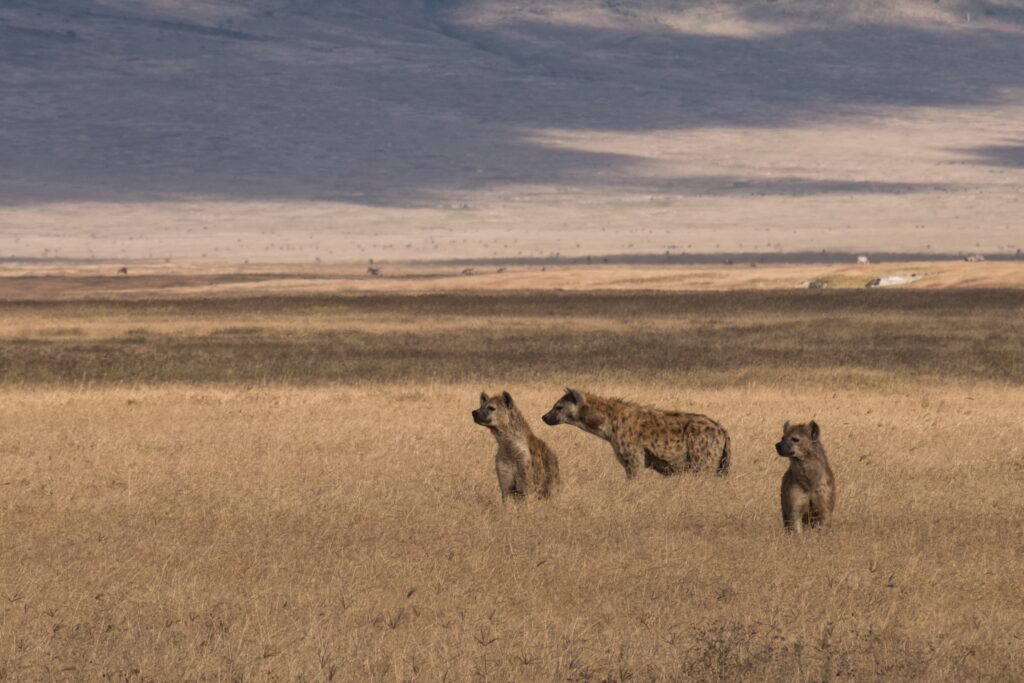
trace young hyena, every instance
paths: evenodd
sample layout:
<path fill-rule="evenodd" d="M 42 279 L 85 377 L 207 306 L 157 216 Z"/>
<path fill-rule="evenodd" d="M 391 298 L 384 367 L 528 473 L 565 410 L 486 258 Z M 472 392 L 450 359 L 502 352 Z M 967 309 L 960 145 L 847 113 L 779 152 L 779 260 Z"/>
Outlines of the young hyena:
<path fill-rule="evenodd" d="M 616 458 L 625 470 L 627 478 L 632 479 L 646 466 L 665 476 L 685 472 L 700 472 L 715 469 L 719 475 L 726 475 L 729 471 L 731 450 L 729 434 L 721 425 L 704 415 L 664 411 L 642 406 L 619 399 L 608 399 L 568 388 L 566 393 L 542 419 L 547 425 L 570 424 L 610 442 Z"/>
<path fill-rule="evenodd" d="M 533 434 L 523 415 L 515 405 L 509 393 L 507 391 L 493 397 L 481 392 L 480 407 L 471 413 L 475 422 L 489 429 L 497 441 L 496 466 L 497 477 L 503 501 L 509 496 L 521 498 L 533 495 L 544 499 L 557 492 L 560 482 L 557 456 L 544 442 Z"/>
<path fill-rule="evenodd" d="M 778 455 L 789 459 L 789 467 L 782 479 L 781 492 L 781 506 L 784 525 L 787 531 L 800 532 L 804 525 L 814 527 L 827 525 L 831 518 L 835 503 L 836 489 L 834 477 L 820 439 L 820 427 L 812 420 L 809 424 L 790 425 L 787 421 L 783 428 L 783 437 L 775 446 Z"/>

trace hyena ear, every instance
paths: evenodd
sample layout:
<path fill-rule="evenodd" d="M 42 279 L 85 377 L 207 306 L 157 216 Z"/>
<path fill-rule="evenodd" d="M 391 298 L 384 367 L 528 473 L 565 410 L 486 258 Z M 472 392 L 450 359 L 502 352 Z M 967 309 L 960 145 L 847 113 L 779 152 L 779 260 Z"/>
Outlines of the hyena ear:
<path fill-rule="evenodd" d="M 817 440 L 820 436 L 820 428 L 816 421 L 812 420 L 809 425 L 811 432 L 811 436 L 813 440 Z"/>
<path fill-rule="evenodd" d="M 788 433 L 790 426 L 790 424 L 788 420 L 784 423 L 783 430 L 783 434 Z"/>
<path fill-rule="evenodd" d="M 502 397 L 504 402 L 505 406 L 510 409 L 513 407 L 513 400 L 511 396 L 507 391 L 503 391 Z"/>
<path fill-rule="evenodd" d="M 566 388 L 566 397 L 573 403 L 578 405 L 582 403 L 582 399 L 580 394 L 576 389 Z"/>
<path fill-rule="evenodd" d="M 481 392 L 480 397 L 480 402 L 481 406 L 487 403 L 490 399 L 490 397 L 485 393 L 487 392 Z"/>

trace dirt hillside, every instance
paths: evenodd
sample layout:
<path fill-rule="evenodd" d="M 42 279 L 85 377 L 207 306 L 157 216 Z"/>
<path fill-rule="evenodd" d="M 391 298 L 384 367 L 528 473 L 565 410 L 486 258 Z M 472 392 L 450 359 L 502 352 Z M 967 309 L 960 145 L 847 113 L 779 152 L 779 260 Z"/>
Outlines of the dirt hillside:
<path fill-rule="evenodd" d="M 77 2 L 69 0 L 9 0 L 0 9 L 0 258 L 164 259 L 195 262 L 292 262 L 681 252 L 863 250 L 999 253 L 1024 248 L 1024 143 L 1018 123 L 1024 115 L 1024 9 L 1016 2 L 671 2 L 667 0 L 535 2 L 176 0 Z"/>

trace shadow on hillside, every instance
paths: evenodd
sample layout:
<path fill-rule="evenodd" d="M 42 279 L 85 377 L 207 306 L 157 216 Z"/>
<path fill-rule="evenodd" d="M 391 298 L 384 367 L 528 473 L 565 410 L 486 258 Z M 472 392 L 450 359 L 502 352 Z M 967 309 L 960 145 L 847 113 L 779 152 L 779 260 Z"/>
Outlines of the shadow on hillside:
<path fill-rule="evenodd" d="M 975 163 L 1015 168 L 1024 168 L 1024 140 L 1011 144 L 1001 145 L 981 146 L 958 150 L 969 155 Z"/>
<path fill-rule="evenodd" d="M 433 205 L 481 187 L 521 184 L 622 185 L 622 178 L 649 176 L 638 157 L 551 147 L 535 139 L 537 130 L 603 130 L 628 132 L 729 126 L 770 127 L 828 121 L 868 107 L 956 107 L 998 102 L 1007 89 L 1024 85 L 1024 49 L 1018 36 L 981 30 L 947 31 L 891 26 L 843 26 L 754 39 L 686 34 L 660 29 L 637 31 L 515 22 L 490 30 L 473 29 L 417 8 L 372 10 L 372 3 L 304 5 L 292 11 L 261 11 L 211 25 L 135 10 L 135 14 L 80 10 L 75 3 L 20 2 L 0 9 L 0 66 L 6 73 L 0 93 L 0 203 L 64 200 L 149 200 L 185 196 L 248 200 L 337 200 L 383 206 Z M 850 193 L 899 193 L 933 189 L 927 184 L 788 179 L 759 183 L 743 178 L 685 178 L 666 182 L 673 192 Z M 979 150 L 981 160 L 1020 166 L 1020 146 Z"/>
<path fill-rule="evenodd" d="M 866 181 L 855 181 L 840 179 L 820 179 L 800 177 L 760 178 L 743 178 L 719 175 L 672 177 L 652 177 L 632 175 L 615 181 L 616 188 L 649 193 L 650 202 L 661 199 L 657 194 L 692 196 L 808 196 L 832 194 L 841 195 L 883 194 L 898 195 L 941 192 L 946 193 L 970 190 L 967 186 L 945 183 Z"/>

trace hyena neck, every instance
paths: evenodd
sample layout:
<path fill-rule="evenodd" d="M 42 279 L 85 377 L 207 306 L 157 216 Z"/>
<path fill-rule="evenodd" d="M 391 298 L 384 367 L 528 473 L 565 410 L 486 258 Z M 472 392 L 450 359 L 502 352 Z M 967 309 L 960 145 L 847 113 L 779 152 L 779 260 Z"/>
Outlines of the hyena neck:
<path fill-rule="evenodd" d="M 585 431 L 606 440 L 610 439 L 613 426 L 612 417 L 616 412 L 616 404 L 620 402 L 615 399 L 606 399 L 589 394 L 584 397 L 584 401 L 579 412 L 579 421 L 578 426 Z"/>
<path fill-rule="evenodd" d="M 796 475 L 809 482 L 815 482 L 825 477 L 825 474 L 828 467 L 824 449 L 819 443 L 813 451 L 802 458 L 792 458 L 790 461 L 790 468 Z"/>
<path fill-rule="evenodd" d="M 507 428 L 503 430 L 491 430 L 499 446 L 512 447 L 526 443 L 528 444 L 529 438 L 532 433 L 524 417 L 517 407 L 512 407 L 509 417 L 509 423 Z"/>

